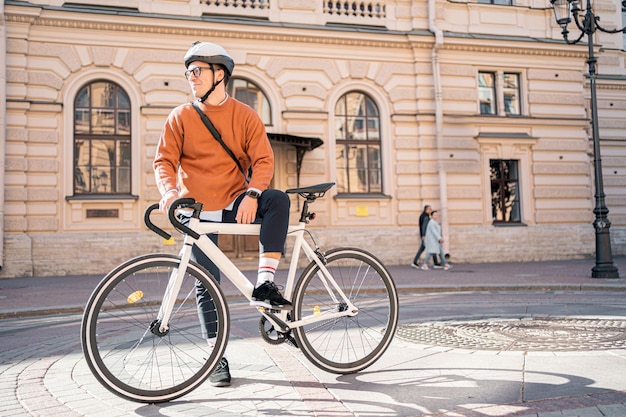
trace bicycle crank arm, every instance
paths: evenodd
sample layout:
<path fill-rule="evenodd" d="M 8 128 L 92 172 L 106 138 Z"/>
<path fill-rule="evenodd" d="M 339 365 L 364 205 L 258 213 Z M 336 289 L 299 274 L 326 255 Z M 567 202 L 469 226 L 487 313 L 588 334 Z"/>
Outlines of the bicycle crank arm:
<path fill-rule="evenodd" d="M 262 307 L 258 308 L 258 309 L 265 318 L 279 331 L 283 333 L 287 333 L 290 329 L 290 326 L 274 314 L 271 310 Z"/>

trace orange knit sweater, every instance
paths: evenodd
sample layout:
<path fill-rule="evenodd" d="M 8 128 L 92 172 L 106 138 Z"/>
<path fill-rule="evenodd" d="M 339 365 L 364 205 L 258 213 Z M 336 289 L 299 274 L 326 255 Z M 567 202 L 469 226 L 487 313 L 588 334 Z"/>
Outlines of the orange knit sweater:
<path fill-rule="evenodd" d="M 253 109 L 230 96 L 223 105 L 217 106 L 199 103 L 200 108 L 209 118 L 221 135 L 224 142 L 236 156 L 245 171 L 252 165 L 253 175 L 248 185 L 236 164 L 212 135 L 190 103 L 178 106 L 169 115 L 163 128 L 153 164 L 157 185 L 162 195 L 173 189 L 178 189 L 181 197 L 192 197 L 204 205 L 203 209 L 208 211 L 224 209 L 240 194 L 251 187 L 263 191 L 267 189 L 273 176 L 274 164 L 274 156 L 262 121 Z"/>

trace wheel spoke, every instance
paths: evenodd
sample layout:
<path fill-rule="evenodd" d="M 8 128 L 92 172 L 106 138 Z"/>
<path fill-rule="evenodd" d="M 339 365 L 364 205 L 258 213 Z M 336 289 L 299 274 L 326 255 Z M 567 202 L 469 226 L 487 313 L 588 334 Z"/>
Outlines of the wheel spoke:
<path fill-rule="evenodd" d="M 104 278 L 88 303 L 84 315 L 81 335 L 85 357 L 96 378 L 107 388 L 116 394 L 131 400 L 145 402 L 169 401 L 191 391 L 207 378 L 220 359 L 225 346 L 228 330 L 225 300 L 215 281 L 205 275 L 205 271 L 191 263 L 185 274 L 180 292 L 173 309 L 167 332 L 163 335 L 154 334 L 150 329 L 151 323 L 156 319 L 172 270 L 178 267 L 178 258 L 171 255 L 148 255 L 132 260 L 121 266 Z M 199 282 L 213 301 L 215 324 L 218 330 L 218 348 L 214 351 L 209 348 L 199 317 L 196 300 L 197 286 Z"/>
<path fill-rule="evenodd" d="M 398 303 L 396 290 L 392 280 L 386 269 L 373 255 L 358 249 L 338 249 L 328 253 L 326 267 L 350 302 L 359 310 L 356 316 L 347 316 L 316 322 L 295 330 L 299 345 L 305 356 L 322 369 L 337 373 L 350 373 L 364 369 L 376 361 L 386 350 L 395 332 L 398 316 Z M 317 265 L 312 263 L 303 273 L 294 292 L 296 321 L 315 313 L 318 306 L 320 315 L 333 311 L 342 311 L 346 307 L 340 294 L 321 274 Z"/>

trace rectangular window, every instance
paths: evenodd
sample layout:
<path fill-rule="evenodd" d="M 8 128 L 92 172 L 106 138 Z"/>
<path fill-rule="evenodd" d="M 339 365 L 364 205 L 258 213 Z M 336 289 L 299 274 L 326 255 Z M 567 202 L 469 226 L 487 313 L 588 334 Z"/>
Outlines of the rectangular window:
<path fill-rule="evenodd" d="M 505 115 L 521 115 L 520 109 L 519 96 L 520 98 L 519 79 L 519 74 L 515 73 L 503 73 L 503 96 Z"/>
<path fill-rule="evenodd" d="M 506 5 L 512 5 L 512 0 L 479 0 L 476 2 L 483 4 L 487 4 Z"/>
<path fill-rule="evenodd" d="M 520 82 L 520 74 L 509 72 L 488 72 L 482 71 L 478 73 L 478 89 L 480 114 L 487 115 L 497 115 L 499 114 L 509 116 L 522 114 L 520 99 L 521 95 Z"/>
<path fill-rule="evenodd" d="M 626 3 L 622 2 L 622 27 L 626 26 Z M 623 32 L 623 50 L 625 50 L 626 52 L 626 32 Z"/>
<path fill-rule="evenodd" d="M 492 159 L 490 163 L 491 197 L 493 223 L 521 223 L 521 217 L 520 196 L 518 162 L 517 160 L 508 160 Z"/>
<path fill-rule="evenodd" d="M 495 73 L 489 72 L 479 72 L 479 88 L 480 110 L 480 114 L 496 114 L 496 96 L 495 77 Z"/>

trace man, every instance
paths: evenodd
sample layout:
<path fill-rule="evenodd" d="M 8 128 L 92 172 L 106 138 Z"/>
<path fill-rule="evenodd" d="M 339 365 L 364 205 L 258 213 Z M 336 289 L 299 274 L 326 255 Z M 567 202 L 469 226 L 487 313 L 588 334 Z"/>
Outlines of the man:
<path fill-rule="evenodd" d="M 444 270 L 448 270 L 452 268 L 452 265 L 447 262 L 442 246 L 444 240 L 442 236 L 441 228 L 438 222 L 439 216 L 439 212 L 435 210 L 431 212 L 431 218 L 428 224 L 426 232 L 425 241 L 426 251 L 427 255 L 421 267 L 422 270 L 429 270 L 428 261 L 431 256 L 434 260 L 435 255 L 439 254 L 441 258 L 441 262 Z"/>
<path fill-rule="evenodd" d="M 157 185 L 161 193 L 160 210 L 165 212 L 176 198 L 191 197 L 204 204 L 200 220 L 247 224 L 261 222 L 258 277 L 252 296 L 252 305 L 270 308 L 288 307 L 292 304 L 283 298 L 273 281 L 275 272 L 284 247 L 289 219 L 289 197 L 281 191 L 268 189 L 274 170 L 274 156 L 262 121 L 254 110 L 228 95 L 226 87 L 235 65 L 233 59 L 223 47 L 209 42 L 195 42 L 184 56 L 185 74 L 198 107 L 211 121 L 225 144 L 239 161 L 241 168 L 210 132 L 191 103 L 181 104 L 170 113 L 162 130 L 153 165 Z M 212 299 L 206 296 L 203 285 L 197 282 L 197 301 L 202 330 L 210 346 L 214 346 L 216 326 L 212 313 L 214 309 Z M 227 359 L 223 357 L 219 366 L 209 379 L 214 386 L 229 386 L 231 379 Z M 192 251 L 192 258 L 203 266 L 219 281 L 220 271 L 195 245 Z M 217 244 L 217 234 L 208 236 Z M 252 175 L 248 181 L 246 174 L 251 167 Z"/>
<path fill-rule="evenodd" d="M 411 264 L 411 266 L 415 268 L 419 268 L 419 260 L 421 256 L 425 249 L 425 236 L 428 222 L 429 222 L 432 209 L 430 205 L 425 205 L 422 213 L 419 218 L 420 242 L 419 248 Z"/>

